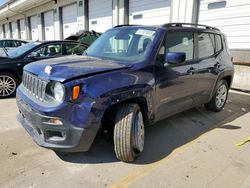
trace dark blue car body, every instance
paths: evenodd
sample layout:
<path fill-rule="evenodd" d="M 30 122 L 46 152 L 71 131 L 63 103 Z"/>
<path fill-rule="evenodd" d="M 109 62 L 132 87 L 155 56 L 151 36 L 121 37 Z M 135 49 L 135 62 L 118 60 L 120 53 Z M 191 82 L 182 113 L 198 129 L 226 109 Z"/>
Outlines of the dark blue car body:
<path fill-rule="evenodd" d="M 17 118 L 37 143 L 41 146 L 56 150 L 71 151 L 87 151 L 90 147 L 98 131 L 107 124 L 112 123 L 117 106 L 126 103 L 131 102 L 139 104 L 142 110 L 145 124 L 149 125 L 154 123 L 169 116 L 193 107 L 209 102 L 214 94 L 217 83 L 222 79 L 226 80 L 230 87 L 233 76 L 233 67 L 230 56 L 225 46 L 225 38 L 223 34 L 217 30 L 192 27 L 173 27 L 167 26 L 157 27 L 135 26 L 124 26 L 127 27 L 150 29 L 156 31 L 157 33 L 151 49 L 144 60 L 136 63 L 126 63 L 119 61 L 88 56 L 71 56 L 41 61 L 24 66 L 24 73 L 27 79 L 25 84 L 22 83 L 17 90 L 17 102 L 20 112 Z M 204 32 L 219 34 L 222 38 L 223 44 L 223 49 L 219 52 L 211 56 L 204 58 L 195 58 L 197 48 L 194 46 L 194 58 L 190 61 L 178 64 L 169 64 L 169 65 L 157 63 L 157 54 L 166 34 L 179 31 Z M 47 83 L 51 81 L 56 81 L 62 83 L 65 88 L 65 98 L 63 102 L 57 105 L 42 102 L 33 94 L 39 91 L 39 84 L 43 82 Z M 77 100 L 72 100 L 72 89 L 75 85 L 79 85 L 81 89 L 80 94 Z M 64 125 L 50 125 L 47 120 L 55 118 L 61 121 Z M 44 70 L 50 65 L 51 72 L 48 75 Z M 36 86 L 32 86 L 32 83 L 36 83 L 38 88 L 36 92 Z M 170 58 L 176 59 L 174 52 Z"/>

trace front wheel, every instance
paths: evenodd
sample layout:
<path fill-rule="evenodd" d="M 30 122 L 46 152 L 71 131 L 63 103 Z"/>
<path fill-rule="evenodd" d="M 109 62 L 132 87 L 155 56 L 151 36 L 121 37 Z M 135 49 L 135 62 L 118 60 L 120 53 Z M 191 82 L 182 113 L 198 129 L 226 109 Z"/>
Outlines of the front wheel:
<path fill-rule="evenodd" d="M 0 98 L 4 98 L 11 97 L 15 95 L 16 89 L 19 83 L 19 81 L 16 76 L 13 75 L 9 73 L 5 72 L 1 73 L 0 74 Z"/>
<path fill-rule="evenodd" d="M 206 104 L 205 103 L 205 108 L 210 111 L 218 112 L 221 111 L 226 103 L 226 102 L 228 95 L 228 85 L 226 81 L 225 80 L 221 80 L 218 84 L 216 88 L 216 91 L 214 95 L 210 101 Z"/>
<path fill-rule="evenodd" d="M 133 162 L 139 154 L 143 151 L 144 145 L 144 126 L 143 117 L 142 113 L 138 104 L 130 103 L 132 104 L 125 104 L 119 107 L 117 111 L 115 122 L 114 133 L 114 146 L 116 157 L 120 160 L 126 162 Z"/>

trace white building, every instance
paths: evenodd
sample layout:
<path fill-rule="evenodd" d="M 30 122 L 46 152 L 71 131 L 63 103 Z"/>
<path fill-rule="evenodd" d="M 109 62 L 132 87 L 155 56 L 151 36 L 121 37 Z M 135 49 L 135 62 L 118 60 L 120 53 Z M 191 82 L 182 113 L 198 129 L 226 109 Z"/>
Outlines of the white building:
<path fill-rule="evenodd" d="M 250 49 L 250 0 L 157 0 L 68 0 L 11 0 L 0 7 L 0 38 L 18 38 L 36 40 L 40 40 L 61 39 L 66 37 L 71 34 L 83 29 L 88 30 L 94 30 L 102 32 L 118 24 L 133 24 L 156 25 L 171 22 L 187 22 L 200 23 L 215 26 L 219 28 L 227 34 L 230 49 Z"/>
<path fill-rule="evenodd" d="M 170 22 L 177 22 L 196 23 L 209 25 L 217 27 L 225 33 L 228 38 L 228 42 L 236 63 L 250 64 L 250 0 L 42 0 L 10 0 L 0 7 L 0 38 L 17 38 L 34 40 L 45 40 L 62 39 L 81 30 L 94 30 L 99 32 L 103 32 L 108 29 L 116 25 L 129 24 L 158 25 Z M 250 66 L 245 66 L 242 70 L 240 66 L 235 69 L 240 68 L 240 75 L 239 80 L 246 75 L 250 75 Z"/>

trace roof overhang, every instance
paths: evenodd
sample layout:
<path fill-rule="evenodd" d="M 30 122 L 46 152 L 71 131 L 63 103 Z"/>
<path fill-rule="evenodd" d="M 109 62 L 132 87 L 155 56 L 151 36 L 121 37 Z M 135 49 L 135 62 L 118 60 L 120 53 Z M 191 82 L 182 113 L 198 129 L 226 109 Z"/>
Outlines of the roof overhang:
<path fill-rule="evenodd" d="M 52 2 L 52 0 L 44 0 L 40 1 L 36 0 L 11 0 L 1 6 L 0 7 L 0 21 L 6 20 L 7 22 L 7 18 L 9 18 L 16 15 L 20 14 L 25 15 L 26 11 L 28 11 L 28 10 L 39 6 L 49 2 Z"/>

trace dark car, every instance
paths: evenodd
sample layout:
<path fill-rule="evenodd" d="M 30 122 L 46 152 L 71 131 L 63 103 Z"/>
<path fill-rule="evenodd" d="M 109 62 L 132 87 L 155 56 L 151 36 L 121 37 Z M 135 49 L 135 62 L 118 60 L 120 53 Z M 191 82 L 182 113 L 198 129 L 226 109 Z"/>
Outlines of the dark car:
<path fill-rule="evenodd" d="M 0 98 L 3 98 L 13 96 L 17 87 L 21 81 L 23 69 L 23 67 L 29 63 L 39 60 L 57 57 L 64 56 L 72 54 L 82 54 L 86 48 L 86 47 L 78 42 L 74 41 L 66 41 L 63 40 L 59 41 L 49 41 L 35 42 L 29 43 L 23 46 L 19 47 L 15 50 L 7 52 L 8 57 L 0 57 Z"/>
<path fill-rule="evenodd" d="M 18 39 L 0 39 L 0 48 L 3 47 L 7 49 L 8 50 L 12 50 L 29 42 L 31 41 L 29 41 Z"/>
<path fill-rule="evenodd" d="M 7 52 L 11 50 L 13 50 L 20 46 L 27 44 L 27 43 L 31 41 L 27 41 L 18 39 L 0 39 L 0 56 L 4 56 L 3 57 L 7 56 Z"/>
<path fill-rule="evenodd" d="M 29 133 L 38 145 L 55 150 L 68 151 L 88 151 L 99 130 L 106 130 L 113 135 L 115 153 L 118 159 L 128 162 L 133 161 L 144 149 L 144 126 L 152 124 L 169 116 L 196 106 L 205 104 L 206 109 L 217 112 L 221 111 L 226 103 L 228 93 L 233 77 L 234 71 L 227 45 L 225 35 L 216 28 L 201 25 L 179 24 L 167 24 L 159 27 L 141 26 L 119 26 L 107 31 L 88 48 L 84 56 L 67 57 L 41 61 L 24 67 L 24 75 L 22 84 L 17 88 L 17 104 L 20 111 L 17 119 Z"/>
<path fill-rule="evenodd" d="M 91 45 L 99 36 L 100 38 L 101 33 L 97 32 L 93 31 L 95 30 L 88 31 L 84 30 L 81 30 L 75 34 L 70 36 L 64 39 L 67 40 L 74 40 L 79 42 L 87 47 Z"/>

